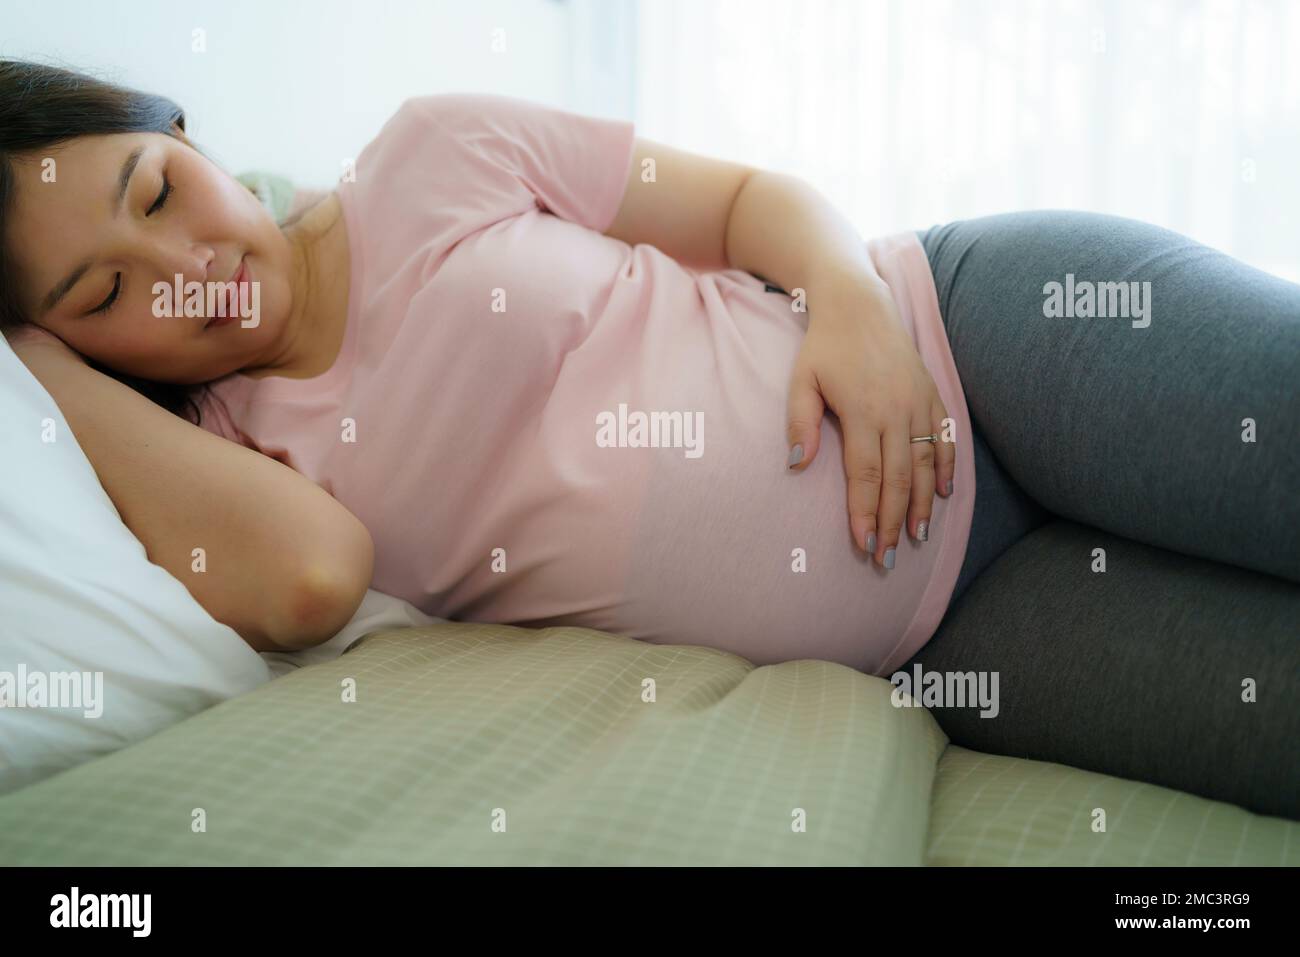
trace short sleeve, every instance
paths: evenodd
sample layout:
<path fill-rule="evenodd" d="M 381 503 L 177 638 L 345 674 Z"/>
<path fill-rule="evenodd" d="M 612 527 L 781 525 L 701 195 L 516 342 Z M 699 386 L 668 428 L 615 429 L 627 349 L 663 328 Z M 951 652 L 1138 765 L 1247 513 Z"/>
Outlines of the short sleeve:
<path fill-rule="evenodd" d="M 459 198 L 478 196 L 506 201 L 524 196 L 559 217 L 603 233 L 613 221 L 621 204 L 633 160 L 634 126 L 630 121 L 592 117 L 505 96 L 486 94 L 442 94 L 408 99 L 399 111 L 416 113 L 432 125 L 444 148 L 439 154 L 447 165 L 437 172 L 449 188 L 460 190 Z M 477 189 L 476 178 L 498 179 L 507 176 L 515 188 L 513 198 L 509 188 Z"/>

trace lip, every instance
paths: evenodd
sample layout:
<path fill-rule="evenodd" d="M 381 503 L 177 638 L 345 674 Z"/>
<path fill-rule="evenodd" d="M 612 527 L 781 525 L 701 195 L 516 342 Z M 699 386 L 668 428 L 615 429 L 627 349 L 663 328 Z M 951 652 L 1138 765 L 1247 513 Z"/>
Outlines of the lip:
<path fill-rule="evenodd" d="M 243 284 L 251 281 L 251 274 L 245 257 L 241 257 L 240 263 L 233 276 L 225 282 L 230 283 Z M 237 312 L 228 312 L 227 316 L 214 317 L 205 324 L 204 329 L 212 328 L 227 325 L 237 317 Z M 247 291 L 241 289 L 238 294 L 247 302 Z"/>

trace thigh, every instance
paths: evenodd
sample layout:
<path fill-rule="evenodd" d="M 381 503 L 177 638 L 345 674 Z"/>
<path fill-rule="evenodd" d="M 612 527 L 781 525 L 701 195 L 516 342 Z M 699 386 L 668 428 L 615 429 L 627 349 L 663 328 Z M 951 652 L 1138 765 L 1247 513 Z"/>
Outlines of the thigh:
<path fill-rule="evenodd" d="M 942 313 L 970 411 L 1002 468 L 1041 506 L 1053 513 L 1149 544 L 1300 581 L 1300 500 L 1288 486 L 1300 470 L 1296 423 L 1300 418 L 1300 289 L 1167 230 L 1126 219 L 1087 213 L 1047 211 L 1001 215 L 938 226 L 924 233 Z M 1139 293 L 1126 303 L 1120 294 L 1125 288 Z M 1047 317 L 1044 312 L 1067 311 L 1074 316 Z"/>
<path fill-rule="evenodd" d="M 1060 763 L 1173 788 L 1236 804 L 1257 812 L 1300 820 L 1300 703 L 1300 641 L 1296 641 L 1295 622 L 1300 620 L 1300 584 L 1149 547 L 1055 518 L 1014 545 L 972 584 L 963 601 L 952 608 L 934 637 L 901 670 L 997 674 L 997 715 L 983 718 L 975 708 L 935 708 L 933 714 L 953 743 L 976 750 Z M 1092 550 L 1105 549 L 1105 572 L 1093 571 Z"/>
<path fill-rule="evenodd" d="M 971 440 L 975 464 L 976 494 L 971 528 L 964 559 L 950 601 L 950 606 L 958 600 L 977 576 L 1005 551 L 1031 531 L 1045 523 L 1051 516 L 1020 489 L 997 461 L 979 429 L 973 422 Z"/>

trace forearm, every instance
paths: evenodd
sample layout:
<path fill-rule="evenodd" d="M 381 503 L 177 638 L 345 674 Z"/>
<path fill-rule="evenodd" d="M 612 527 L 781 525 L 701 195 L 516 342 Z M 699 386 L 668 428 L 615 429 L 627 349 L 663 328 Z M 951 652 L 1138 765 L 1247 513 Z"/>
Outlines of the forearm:
<path fill-rule="evenodd" d="M 810 319 L 817 314 L 816 300 L 820 291 L 855 289 L 868 297 L 888 295 L 888 289 L 876 271 L 864 243 L 850 222 L 814 188 L 796 177 L 760 170 L 749 176 L 732 203 L 726 228 L 725 252 L 730 265 L 759 276 L 791 293 L 797 288 L 805 290 Z"/>

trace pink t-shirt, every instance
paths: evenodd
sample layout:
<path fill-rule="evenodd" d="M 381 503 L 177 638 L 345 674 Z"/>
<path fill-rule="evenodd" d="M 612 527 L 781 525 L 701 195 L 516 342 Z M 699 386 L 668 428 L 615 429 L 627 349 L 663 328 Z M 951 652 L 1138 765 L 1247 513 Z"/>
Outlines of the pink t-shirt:
<path fill-rule="evenodd" d="M 377 550 L 373 586 L 440 618 L 537 626 L 573 623 L 657 643 L 708 645 L 763 663 L 802 658 L 830 659 L 870 673 L 889 674 L 931 637 L 944 613 L 963 560 L 976 492 L 971 443 L 959 441 L 954 497 L 936 498 L 928 543 L 900 542 L 894 570 L 882 571 L 852 546 L 838 421 L 828 413 L 818 458 L 804 474 L 787 471 L 786 404 L 791 370 L 809 318 L 744 270 L 691 270 L 650 245 L 634 245 L 602 235 L 617 214 L 633 160 L 634 130 L 629 122 L 588 117 L 501 96 L 448 94 L 408 99 L 357 158 L 355 180 L 339 184 L 353 267 L 345 342 L 334 367 L 315 379 L 224 377 L 212 385 L 230 411 L 205 402 L 204 427 L 281 460 L 329 491 L 369 528 Z M 968 412 L 941 320 L 927 259 L 911 232 L 868 244 L 961 437 L 970 435 Z"/>

